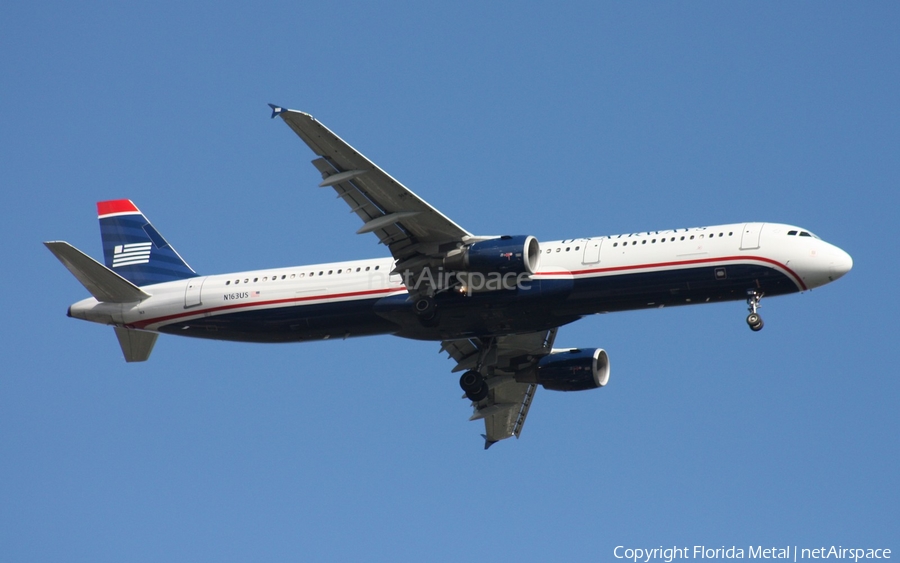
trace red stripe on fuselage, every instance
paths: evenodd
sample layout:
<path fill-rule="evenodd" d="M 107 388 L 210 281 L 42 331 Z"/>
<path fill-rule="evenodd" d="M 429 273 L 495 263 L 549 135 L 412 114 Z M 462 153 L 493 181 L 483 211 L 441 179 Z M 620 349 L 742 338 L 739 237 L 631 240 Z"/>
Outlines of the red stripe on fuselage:
<path fill-rule="evenodd" d="M 142 321 L 131 324 L 136 328 L 145 328 L 150 325 L 178 319 L 229 310 L 258 307 L 270 305 L 309 302 L 354 297 L 363 297 L 396 293 L 406 293 L 406 288 L 387 288 L 382 289 L 336 294 L 289 298 L 276 300 L 247 302 L 224 305 L 207 309 L 194 310 Z M 583 276 L 591 274 L 597 274 L 664 268 L 721 262 L 742 261 L 758 261 L 768 263 L 783 269 L 791 275 L 803 292 L 808 289 L 799 276 L 784 264 L 768 258 L 755 256 L 729 256 L 727 257 L 709 258 L 649 264 L 621 266 L 570 271 L 546 272 L 541 272 L 533 274 L 537 277 L 552 276 Z"/>
<path fill-rule="evenodd" d="M 633 270 L 642 270 L 656 268 L 662 268 L 719 262 L 742 261 L 760 261 L 775 265 L 789 273 L 800 288 L 804 291 L 808 289 L 800 277 L 787 266 L 775 260 L 757 256 L 728 256 L 724 257 L 707 258 L 668 262 L 599 268 L 582 270 L 551 272 L 540 272 L 533 275 L 540 276 L 548 276 L 567 275 L 578 276 L 592 274 L 628 271 Z"/>
<path fill-rule="evenodd" d="M 138 209 L 131 200 L 125 199 L 121 199 L 119 200 L 112 200 L 100 202 L 97 203 L 98 217 L 102 218 L 104 216 L 113 214 L 132 213 L 139 213 Z"/>
<path fill-rule="evenodd" d="M 131 324 L 137 328 L 145 328 L 150 325 L 185 317 L 190 317 L 210 313 L 243 308 L 260 307 L 269 305 L 295 303 L 317 300 L 326 300 L 351 297 L 369 296 L 392 293 L 406 293 L 406 288 L 390 288 L 329 295 L 322 295 L 282 299 L 266 301 L 258 301 L 238 303 L 214 307 L 207 309 L 195 310 L 142 321 Z"/>

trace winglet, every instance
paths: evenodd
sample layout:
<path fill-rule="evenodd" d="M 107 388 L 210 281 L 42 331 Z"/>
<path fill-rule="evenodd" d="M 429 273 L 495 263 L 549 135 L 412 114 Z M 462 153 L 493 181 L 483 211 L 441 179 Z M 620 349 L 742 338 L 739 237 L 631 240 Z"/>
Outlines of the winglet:
<path fill-rule="evenodd" d="M 282 107 L 269 103 L 268 106 L 272 109 L 272 113 L 271 118 L 275 119 L 274 118 L 284 112 L 286 109 Z"/>
<path fill-rule="evenodd" d="M 487 450 L 494 444 L 498 442 L 489 440 L 485 434 L 481 434 L 481 435 L 485 440 L 484 450 Z"/>

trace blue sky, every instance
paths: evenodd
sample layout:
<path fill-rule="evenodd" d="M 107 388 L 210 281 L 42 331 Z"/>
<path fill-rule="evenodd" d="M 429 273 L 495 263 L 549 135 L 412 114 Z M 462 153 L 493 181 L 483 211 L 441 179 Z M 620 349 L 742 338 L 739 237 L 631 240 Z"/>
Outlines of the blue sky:
<path fill-rule="evenodd" d="M 497 560 L 610 561 L 614 546 L 832 545 L 900 548 L 897 343 L 896 256 L 900 133 L 898 4 L 887 2 L 847 3 L 489 3 L 92 3 L 12 2 L 0 20 L 0 129 L 5 331 L 0 354 L 0 561 Z M 212 273 L 384 255 L 373 235 L 354 236 L 359 221 L 319 183 L 310 152 L 282 122 L 269 120 L 268 101 L 309 112 L 437 208 L 471 232 L 530 234 L 544 240 L 745 221 L 788 222 L 806 227 L 854 256 L 854 271 L 833 285 L 795 296 L 763 300 L 764 331 L 751 333 L 742 302 L 587 318 L 560 331 L 559 346 L 602 346 L 611 354 L 612 380 L 604 390 L 565 394 L 539 391 L 522 435 L 485 451 L 448 361 L 436 345 L 386 337 L 294 345 L 249 345 L 161 337 L 149 363 L 125 365 L 111 329 L 65 318 L 65 309 L 87 293 L 39 243 L 60 238 L 100 257 L 95 201 L 131 197 L 198 272 Z"/>

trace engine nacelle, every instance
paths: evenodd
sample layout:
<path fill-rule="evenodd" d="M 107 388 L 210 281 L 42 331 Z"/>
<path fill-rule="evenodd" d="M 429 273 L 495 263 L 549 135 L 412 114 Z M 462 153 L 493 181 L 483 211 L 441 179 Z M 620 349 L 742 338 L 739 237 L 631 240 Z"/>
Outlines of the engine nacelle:
<path fill-rule="evenodd" d="M 610 364 L 608 354 L 602 349 L 576 349 L 555 351 L 540 360 L 537 367 L 537 382 L 546 389 L 561 391 L 578 391 L 598 388 L 607 384 L 610 373 Z"/>
<path fill-rule="evenodd" d="M 503 236 L 499 238 L 474 243 L 454 254 L 448 255 L 444 261 L 444 265 L 447 269 L 460 271 L 477 272 L 486 274 L 497 273 L 533 274 L 538 268 L 541 254 L 539 242 L 534 236 Z"/>

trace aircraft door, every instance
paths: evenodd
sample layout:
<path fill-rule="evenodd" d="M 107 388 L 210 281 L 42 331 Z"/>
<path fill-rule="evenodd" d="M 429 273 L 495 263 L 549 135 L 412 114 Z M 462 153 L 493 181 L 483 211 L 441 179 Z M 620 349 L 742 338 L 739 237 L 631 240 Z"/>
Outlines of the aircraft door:
<path fill-rule="evenodd" d="M 188 278 L 185 293 L 185 301 L 184 308 L 189 308 L 201 305 L 201 293 L 202 287 L 207 277 L 202 277 Z"/>
<path fill-rule="evenodd" d="M 597 238 L 593 238 L 585 240 L 585 246 L 583 258 L 583 264 L 594 264 L 600 262 L 600 254 L 603 238 L 599 237 Z"/>
<path fill-rule="evenodd" d="M 760 245 L 759 243 L 761 231 L 764 223 L 744 223 L 740 249 L 743 250 L 757 249 Z"/>

